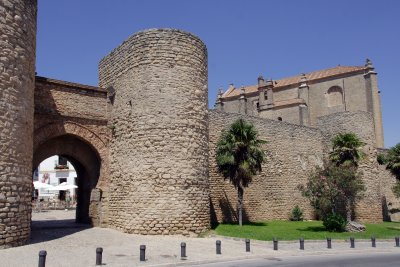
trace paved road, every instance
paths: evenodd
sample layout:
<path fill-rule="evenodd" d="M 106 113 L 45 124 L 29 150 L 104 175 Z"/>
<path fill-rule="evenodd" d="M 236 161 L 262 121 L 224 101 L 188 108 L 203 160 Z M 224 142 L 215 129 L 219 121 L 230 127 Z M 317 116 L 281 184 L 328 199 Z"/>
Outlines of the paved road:
<path fill-rule="evenodd" d="M 367 254 L 328 255 L 284 257 L 266 257 L 264 258 L 218 263 L 199 265 L 201 267 L 263 267 L 268 266 L 291 267 L 311 267 L 315 266 L 332 267 L 344 266 L 359 267 L 382 267 L 389 266 L 391 267 L 400 265 L 400 253 L 369 253 Z"/>
<path fill-rule="evenodd" d="M 370 240 L 356 240 L 356 248 L 351 248 L 348 242 L 344 240 L 333 240 L 332 249 L 327 249 L 325 241 L 306 241 L 304 250 L 300 250 L 298 242 L 279 242 L 279 250 L 274 252 L 272 242 L 251 240 L 251 252 L 246 252 L 244 240 L 235 238 L 215 237 L 198 238 L 182 236 L 145 236 L 125 234 L 112 229 L 96 228 L 89 228 L 85 225 L 74 224 L 75 211 L 51 211 L 32 214 L 33 221 L 31 239 L 27 245 L 10 249 L 0 250 L 0 267 L 14 267 L 37 266 L 39 250 L 47 250 L 46 267 L 80 267 L 95 266 L 95 252 L 97 247 L 103 247 L 103 262 L 107 267 L 147 266 L 192 266 L 209 263 L 208 267 L 227 266 L 362 266 L 400 266 L 400 248 L 395 247 L 394 240 L 377 240 L 377 247 L 372 249 Z M 139 261 L 139 245 L 146 245 L 146 262 Z M 187 248 L 187 258 L 181 260 L 180 253 L 180 242 L 186 242 Z M 217 239 L 222 240 L 222 255 L 216 255 L 215 244 Z M 367 264 L 358 258 L 368 254 Z M 338 259 L 337 255 L 341 255 L 344 260 L 332 261 Z M 386 260 L 381 265 L 381 259 Z M 218 265 L 210 263 L 220 262 Z M 342 256 L 346 254 L 355 256 Z"/>

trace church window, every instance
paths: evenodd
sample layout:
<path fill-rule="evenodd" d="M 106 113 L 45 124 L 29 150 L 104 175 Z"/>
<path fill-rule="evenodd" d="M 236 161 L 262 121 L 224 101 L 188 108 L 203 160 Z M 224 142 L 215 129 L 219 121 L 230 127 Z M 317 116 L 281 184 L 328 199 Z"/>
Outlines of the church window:
<path fill-rule="evenodd" d="M 328 106 L 331 107 L 336 106 L 343 105 L 343 91 L 341 87 L 337 86 L 334 86 L 329 88 L 327 96 L 328 100 Z"/>

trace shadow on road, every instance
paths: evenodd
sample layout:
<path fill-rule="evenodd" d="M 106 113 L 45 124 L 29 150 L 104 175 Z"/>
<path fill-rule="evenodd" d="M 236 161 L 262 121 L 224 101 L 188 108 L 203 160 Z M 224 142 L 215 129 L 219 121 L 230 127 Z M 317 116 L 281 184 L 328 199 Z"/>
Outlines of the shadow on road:
<path fill-rule="evenodd" d="M 48 220 L 32 221 L 31 230 L 31 236 L 30 240 L 27 244 L 33 244 L 52 240 L 56 239 L 79 232 L 83 230 L 91 228 L 90 224 L 84 224 L 76 223 L 74 219 L 59 219 L 57 220 Z"/>

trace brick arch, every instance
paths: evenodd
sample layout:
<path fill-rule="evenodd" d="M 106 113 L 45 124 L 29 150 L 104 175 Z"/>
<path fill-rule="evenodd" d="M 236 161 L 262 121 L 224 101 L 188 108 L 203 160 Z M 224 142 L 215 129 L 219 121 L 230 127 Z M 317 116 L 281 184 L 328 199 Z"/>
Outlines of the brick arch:
<path fill-rule="evenodd" d="M 70 136 L 82 141 L 82 147 L 86 144 L 96 153 L 100 163 L 100 169 L 97 175 L 96 183 L 91 189 L 107 191 L 108 179 L 108 149 L 106 141 L 97 134 L 93 131 L 82 125 L 74 122 L 69 121 L 67 122 L 53 122 L 45 125 L 35 130 L 33 141 L 33 166 L 38 165 L 41 158 L 39 153 L 43 152 L 43 145 L 49 144 L 53 145 L 54 142 L 59 141 L 59 147 Z M 90 201 L 89 214 L 93 225 L 99 225 L 100 221 L 100 215 L 99 204 L 102 200 L 98 199 L 93 202 L 91 198 Z M 77 162 L 89 168 L 93 164 L 85 164 L 85 162 L 78 157 L 76 157 Z M 60 154 L 68 152 L 68 147 L 65 147 L 65 151 L 63 148 L 59 149 Z M 91 175 L 93 170 L 88 173 L 89 177 Z M 91 195 L 91 192 L 86 193 Z"/>
<path fill-rule="evenodd" d="M 103 161 L 106 155 L 106 144 L 97 134 L 83 126 L 79 124 L 72 122 L 60 122 L 58 123 L 53 123 L 45 125 L 38 129 L 34 133 L 34 138 L 33 151 L 35 152 L 39 146 L 48 140 L 59 136 L 68 134 L 76 136 L 82 139 L 94 147 L 97 152 Z"/>

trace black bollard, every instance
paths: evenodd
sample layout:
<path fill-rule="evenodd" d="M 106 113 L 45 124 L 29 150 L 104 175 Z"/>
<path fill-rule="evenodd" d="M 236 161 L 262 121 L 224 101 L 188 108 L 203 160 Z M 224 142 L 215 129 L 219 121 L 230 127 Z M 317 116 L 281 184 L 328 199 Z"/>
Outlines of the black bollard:
<path fill-rule="evenodd" d="M 278 240 L 275 238 L 273 238 L 273 250 L 278 250 Z"/>
<path fill-rule="evenodd" d="M 396 248 L 397 247 L 399 247 L 400 246 L 399 241 L 399 237 L 395 237 Z"/>
<path fill-rule="evenodd" d="M 145 261 L 145 254 L 146 246 L 144 245 L 140 245 L 140 261 Z"/>
<path fill-rule="evenodd" d="M 373 235 L 371 238 L 372 247 L 376 247 L 376 239 Z"/>
<path fill-rule="evenodd" d="M 330 249 L 332 248 L 331 240 L 332 239 L 328 237 L 327 240 L 327 248 Z"/>
<path fill-rule="evenodd" d="M 355 248 L 355 242 L 354 237 L 350 237 L 350 248 Z"/>
<path fill-rule="evenodd" d="M 300 238 L 299 240 L 300 244 L 300 250 L 304 250 L 304 238 Z"/>
<path fill-rule="evenodd" d="M 187 257 L 186 252 L 186 244 L 185 242 L 181 242 L 181 258 L 183 258 L 183 259 Z"/>
<path fill-rule="evenodd" d="M 102 256 L 103 248 L 99 247 L 97 248 L 96 249 L 96 265 L 102 265 Z"/>
<path fill-rule="evenodd" d="M 221 242 L 222 241 L 218 240 L 216 242 L 216 254 L 221 254 Z"/>
<path fill-rule="evenodd" d="M 38 267 L 45 267 L 47 252 L 45 250 L 41 250 L 39 253 L 39 260 Z"/>
<path fill-rule="evenodd" d="M 246 239 L 245 241 L 246 247 L 246 252 L 250 252 L 250 239 Z"/>

